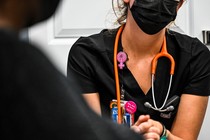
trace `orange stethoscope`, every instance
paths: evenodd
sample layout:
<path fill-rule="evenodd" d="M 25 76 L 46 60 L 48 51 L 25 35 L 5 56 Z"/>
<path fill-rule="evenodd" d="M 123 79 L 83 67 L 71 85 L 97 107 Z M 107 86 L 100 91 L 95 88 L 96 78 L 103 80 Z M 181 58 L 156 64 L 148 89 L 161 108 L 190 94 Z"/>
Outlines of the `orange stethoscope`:
<path fill-rule="evenodd" d="M 152 93 L 154 108 L 150 103 L 146 102 L 145 101 L 145 106 L 153 109 L 157 111 L 161 112 L 170 111 L 167 109 L 163 109 L 165 105 L 168 98 L 171 86 L 172 80 L 173 74 L 174 76 L 175 62 L 173 58 L 167 51 L 166 43 L 166 39 L 164 36 L 164 39 L 161 50 L 154 58 L 152 61 L 152 67 L 151 71 L 152 77 Z M 169 59 L 171 63 L 170 75 L 170 79 L 168 89 L 167 94 L 164 101 L 163 105 L 159 108 L 157 107 L 154 94 L 154 81 L 157 64 L 158 60 L 161 57 L 165 57 Z M 124 27 L 124 25 L 122 25 L 119 29 L 116 36 L 114 46 L 114 67 L 116 92 L 117 103 L 118 113 L 118 123 L 121 124 L 122 122 L 121 106 L 120 89 L 119 79 L 118 70 L 117 54 L 118 50 L 118 45 L 119 39 Z"/>

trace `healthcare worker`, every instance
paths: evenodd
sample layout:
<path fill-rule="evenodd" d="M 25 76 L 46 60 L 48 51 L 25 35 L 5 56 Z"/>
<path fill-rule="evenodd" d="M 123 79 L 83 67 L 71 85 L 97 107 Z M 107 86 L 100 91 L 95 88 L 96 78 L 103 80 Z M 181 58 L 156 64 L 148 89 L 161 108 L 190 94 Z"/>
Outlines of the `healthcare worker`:
<path fill-rule="evenodd" d="M 204 118 L 208 100 L 210 93 L 210 53 L 207 47 L 200 42 L 197 38 L 193 38 L 168 29 L 168 25 L 175 20 L 178 11 L 184 1 L 182 0 L 113 0 L 113 3 L 117 3 L 118 7 L 113 8 L 120 10 L 114 12 L 119 16 L 118 21 L 121 25 L 119 28 L 110 30 L 106 29 L 97 34 L 86 37 L 79 38 L 70 50 L 68 61 L 68 75 L 73 73 L 77 77 L 77 81 L 82 88 L 82 92 L 87 102 L 92 108 L 96 112 L 104 117 L 114 118 L 117 122 L 122 123 L 121 119 L 116 119 L 114 113 L 117 105 L 114 102 L 125 104 L 120 111 L 129 112 L 132 118 L 134 114 L 134 122 L 131 127 L 132 128 L 139 126 L 141 132 L 147 140 L 152 130 L 156 130 L 161 140 L 167 139 L 170 140 L 196 140 L 198 136 Z M 127 102 L 134 108 L 125 107 Z M 121 107 L 117 103 L 118 115 Z M 151 127 L 145 127 L 151 123 Z"/>
<path fill-rule="evenodd" d="M 72 79 L 67 82 L 67 78 L 59 72 L 41 51 L 35 46 L 27 42 L 20 40 L 18 36 L 19 31 L 24 28 L 45 20 L 52 16 L 60 0 L 0 0 L 0 84 L 0 139 L 3 140 L 83 140 L 143 140 L 141 135 L 135 133 L 126 127 L 114 124 L 110 121 L 101 118 L 88 107 L 81 95 L 78 94 L 80 90 Z"/>

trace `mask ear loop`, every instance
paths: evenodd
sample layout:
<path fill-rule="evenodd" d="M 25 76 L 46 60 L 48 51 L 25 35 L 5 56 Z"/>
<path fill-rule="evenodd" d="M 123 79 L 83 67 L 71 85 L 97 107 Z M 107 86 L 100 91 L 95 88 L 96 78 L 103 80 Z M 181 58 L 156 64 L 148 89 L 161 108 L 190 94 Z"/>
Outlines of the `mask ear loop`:
<path fill-rule="evenodd" d="M 114 50 L 114 70 L 115 78 L 116 94 L 117 101 L 118 115 L 118 124 L 122 124 L 122 116 L 121 111 L 122 113 L 121 108 L 121 102 L 120 91 L 119 78 L 118 71 L 117 58 L 118 42 L 119 42 L 120 34 L 121 34 L 124 27 L 124 25 L 122 25 L 118 31 L 115 39 Z"/>

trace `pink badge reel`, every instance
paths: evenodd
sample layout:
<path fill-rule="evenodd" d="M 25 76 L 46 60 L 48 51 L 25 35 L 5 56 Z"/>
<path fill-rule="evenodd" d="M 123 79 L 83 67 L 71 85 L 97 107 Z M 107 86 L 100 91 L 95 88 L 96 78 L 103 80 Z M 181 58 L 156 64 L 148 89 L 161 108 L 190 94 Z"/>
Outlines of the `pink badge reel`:
<path fill-rule="evenodd" d="M 135 113 L 137 109 L 137 104 L 136 106 L 135 102 L 131 101 L 127 101 L 125 105 L 125 109 L 127 113 L 128 112 L 130 114 L 134 114 Z"/>

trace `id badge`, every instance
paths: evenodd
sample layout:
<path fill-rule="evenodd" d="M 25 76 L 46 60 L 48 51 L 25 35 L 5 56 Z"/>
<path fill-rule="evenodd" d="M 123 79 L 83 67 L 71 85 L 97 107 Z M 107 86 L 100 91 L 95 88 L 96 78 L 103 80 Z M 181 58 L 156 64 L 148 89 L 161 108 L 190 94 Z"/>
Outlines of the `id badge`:
<path fill-rule="evenodd" d="M 121 109 L 122 123 L 129 127 L 133 125 L 134 123 L 134 113 L 135 113 L 137 108 L 136 104 L 132 101 L 129 101 L 121 100 Z M 118 113 L 117 100 L 112 100 L 110 103 L 111 117 L 113 121 L 117 123 L 118 121 Z"/>

